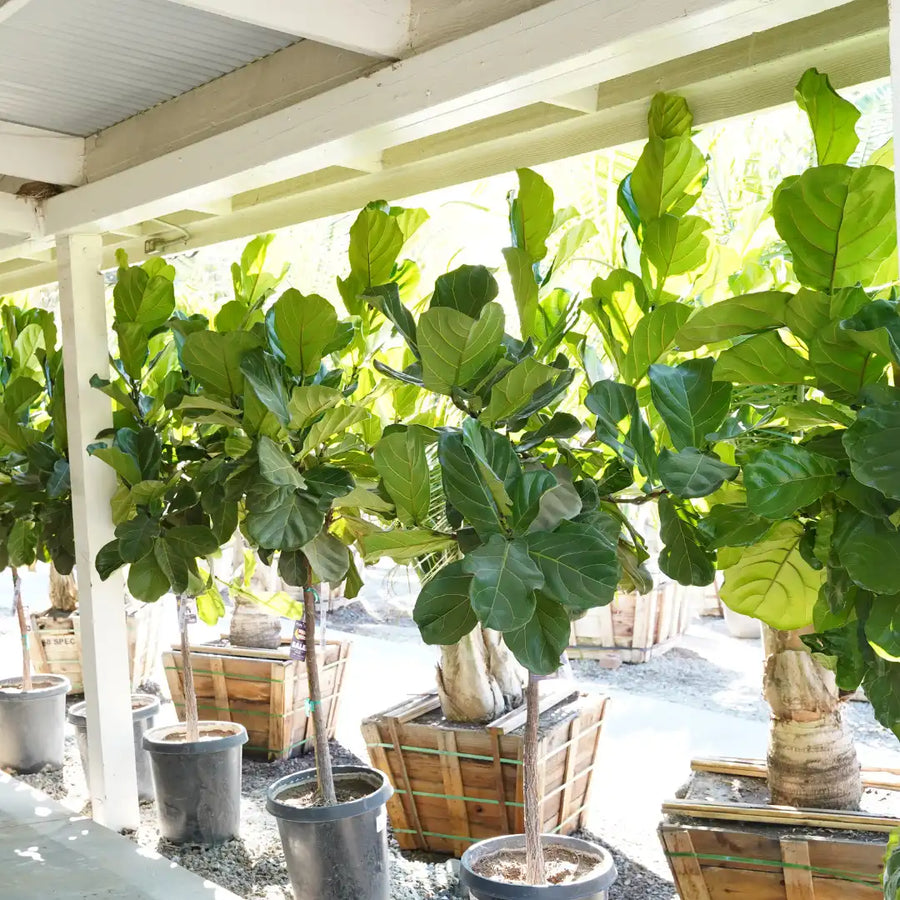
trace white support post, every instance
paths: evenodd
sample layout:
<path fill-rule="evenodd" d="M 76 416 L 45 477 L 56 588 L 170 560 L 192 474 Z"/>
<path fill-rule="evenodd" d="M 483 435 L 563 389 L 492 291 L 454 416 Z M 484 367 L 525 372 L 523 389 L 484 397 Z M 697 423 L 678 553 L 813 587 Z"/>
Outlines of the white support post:
<path fill-rule="evenodd" d="M 99 234 L 57 236 L 57 249 L 68 432 L 85 693 L 90 764 L 90 791 L 93 819 L 114 830 L 133 829 L 140 823 L 134 757 L 130 681 L 123 578 L 118 572 L 102 583 L 93 563 L 99 549 L 114 536 L 109 501 L 115 489 L 115 473 L 101 461 L 89 456 L 85 449 L 111 421 L 111 401 L 88 384 L 93 374 L 107 375 L 108 333 L 104 285 L 101 273 L 102 241 Z"/>

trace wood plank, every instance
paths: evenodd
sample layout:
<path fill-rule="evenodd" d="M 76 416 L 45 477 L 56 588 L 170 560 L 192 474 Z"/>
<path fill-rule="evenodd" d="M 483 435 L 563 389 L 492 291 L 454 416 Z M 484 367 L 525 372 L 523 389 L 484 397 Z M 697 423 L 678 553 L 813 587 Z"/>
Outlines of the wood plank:
<path fill-rule="evenodd" d="M 487 730 L 491 743 L 493 760 L 492 764 L 495 781 L 495 789 L 502 821 L 506 833 L 513 833 L 513 824 L 510 817 L 510 812 L 506 800 L 506 789 L 504 779 L 504 765 L 501 761 L 503 757 L 501 750 L 500 734 L 492 730 Z"/>
<path fill-rule="evenodd" d="M 662 835 L 667 854 L 667 858 L 681 896 L 685 900 L 711 900 L 699 861 L 691 855 L 695 853 L 691 837 L 688 832 L 674 828 L 663 826 Z M 688 854 L 685 856 L 676 856 L 672 854 Z"/>
<path fill-rule="evenodd" d="M 465 793 L 459 757 L 455 756 L 457 748 L 454 732 L 450 730 L 445 730 L 440 733 L 439 742 L 445 753 L 441 758 L 441 766 L 443 777 L 443 786 L 451 823 L 451 829 L 448 833 L 465 838 L 470 836 L 466 803 L 462 798 Z M 468 841 L 457 841 L 455 851 L 460 855 L 469 845 Z"/>
<path fill-rule="evenodd" d="M 573 793 L 575 776 L 575 771 L 578 752 L 577 742 L 580 731 L 580 721 L 577 716 L 572 721 L 569 727 L 568 740 L 568 745 L 566 753 L 564 775 L 564 785 L 560 798 L 558 815 L 560 822 L 565 822 L 570 812 L 569 808 Z"/>
<path fill-rule="evenodd" d="M 212 677 L 213 692 L 218 713 L 217 718 L 222 721 L 231 721 L 231 712 L 228 691 L 226 685 L 223 660 L 218 657 L 214 657 L 209 660 L 210 669 L 215 673 Z"/>
<path fill-rule="evenodd" d="M 578 693 L 577 689 L 573 690 L 572 683 L 560 684 L 549 680 L 542 683 L 542 695 L 539 702 L 539 713 L 543 715 L 548 710 Z M 488 730 L 501 734 L 507 734 L 524 725 L 527 713 L 524 704 L 518 708 L 496 719 L 487 726 Z"/>
<path fill-rule="evenodd" d="M 402 745 L 399 732 L 399 724 L 397 718 L 391 718 L 387 722 L 389 732 L 399 766 L 399 770 L 402 786 L 406 793 L 405 795 L 409 802 L 409 809 L 411 824 L 417 835 L 422 849 L 427 849 L 427 843 L 419 818 L 416 802 L 409 776 L 403 751 L 400 749 Z"/>
<path fill-rule="evenodd" d="M 364 721 L 361 725 L 361 732 L 367 744 L 368 755 L 373 766 L 385 774 L 393 784 L 394 779 L 385 748 L 379 745 L 386 743 L 377 725 Z M 394 793 L 387 803 L 388 812 L 392 826 L 396 829 L 410 829 L 410 820 L 404 803 L 399 794 Z M 402 843 L 411 836 L 404 834 L 396 834 L 398 841 Z"/>
<path fill-rule="evenodd" d="M 768 774 L 765 761 L 758 759 L 731 757 L 721 757 L 707 758 L 695 758 L 691 764 L 692 771 L 760 778 L 767 778 Z M 887 767 L 861 767 L 863 786 L 893 790 L 900 790 L 900 770 Z"/>
<path fill-rule="evenodd" d="M 798 840 L 782 839 L 780 842 L 783 861 L 786 865 L 783 872 L 785 886 L 786 900 L 816 900 L 812 871 L 809 869 L 810 859 L 808 844 L 806 840 Z M 808 868 L 793 868 L 796 866 Z"/>

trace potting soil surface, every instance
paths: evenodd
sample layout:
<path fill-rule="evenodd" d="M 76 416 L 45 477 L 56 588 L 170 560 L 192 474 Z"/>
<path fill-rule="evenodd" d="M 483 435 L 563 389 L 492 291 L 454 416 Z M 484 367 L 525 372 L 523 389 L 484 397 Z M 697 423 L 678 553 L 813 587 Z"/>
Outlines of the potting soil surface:
<path fill-rule="evenodd" d="M 600 866 L 602 862 L 601 857 L 556 846 L 544 848 L 544 870 L 547 883 L 553 885 L 563 885 L 584 879 Z M 526 853 L 524 849 L 512 850 L 507 849 L 482 857 L 473 865 L 472 870 L 477 874 L 488 879 L 501 881 L 508 884 L 528 884 L 527 878 Z"/>

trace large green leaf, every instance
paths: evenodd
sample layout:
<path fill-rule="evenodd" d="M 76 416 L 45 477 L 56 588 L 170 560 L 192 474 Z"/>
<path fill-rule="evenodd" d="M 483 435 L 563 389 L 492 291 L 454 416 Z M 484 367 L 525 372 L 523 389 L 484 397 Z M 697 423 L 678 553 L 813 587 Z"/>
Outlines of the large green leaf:
<path fill-rule="evenodd" d="M 822 329 L 829 325 L 833 317 L 831 308 L 833 297 L 827 294 L 805 288 L 800 288 L 795 295 L 788 300 L 784 309 L 784 322 L 791 331 L 805 342 L 809 344 Z"/>
<path fill-rule="evenodd" d="M 841 321 L 840 326 L 846 333 L 862 347 L 894 362 L 900 362 L 900 315 L 895 301 L 877 299 L 866 304 L 857 311 L 855 315 Z"/>
<path fill-rule="evenodd" d="M 860 482 L 878 490 L 887 497 L 900 500 L 900 402 L 893 402 L 886 406 L 866 407 L 859 411 L 856 422 L 843 434 L 843 445 L 849 457 L 854 477 Z"/>
<path fill-rule="evenodd" d="M 372 287 L 365 293 L 364 297 L 369 304 L 383 314 L 396 328 L 416 356 L 418 356 L 417 335 L 416 323 L 411 313 L 401 300 L 398 284 L 392 282 Z"/>
<path fill-rule="evenodd" d="M 554 198 L 553 191 L 543 178 L 531 169 L 523 168 L 517 170 L 518 189 L 510 204 L 510 223 L 514 246 L 525 251 L 534 263 L 543 259 L 547 252 L 546 242 L 554 223 Z"/>
<path fill-rule="evenodd" d="M 710 453 L 702 453 L 695 448 L 689 447 L 674 453 L 665 448 L 661 449 L 658 460 L 658 469 L 663 485 L 674 495 L 683 498 L 697 498 L 706 496 L 719 489 L 726 480 L 733 480 L 740 472 L 740 468 L 723 463 L 718 457 Z"/>
<path fill-rule="evenodd" d="M 128 563 L 136 562 L 151 552 L 153 545 L 159 534 L 160 525 L 157 520 L 143 513 L 139 513 L 135 517 L 118 525 L 114 531 L 118 542 L 117 549 L 122 561 Z"/>
<path fill-rule="evenodd" d="M 691 313 L 690 307 L 680 303 L 673 302 L 659 306 L 641 318 L 634 330 L 631 342 L 621 368 L 621 377 L 630 384 L 637 384 L 646 374 L 651 364 L 655 363 L 672 345 Z"/>
<path fill-rule="evenodd" d="M 879 595 L 872 598 L 872 604 L 865 625 L 865 634 L 876 653 L 883 658 L 893 662 L 900 662 L 900 593 L 890 596 Z"/>
<path fill-rule="evenodd" d="M 33 523 L 25 519 L 20 518 L 15 521 L 8 535 L 6 549 L 10 565 L 17 567 L 28 566 L 35 562 L 36 554 L 37 535 Z"/>
<path fill-rule="evenodd" d="M 289 403 L 292 428 L 303 428 L 308 426 L 320 415 L 327 410 L 332 408 L 342 401 L 343 397 L 342 393 L 337 389 L 321 385 L 307 385 L 293 388 Z"/>
<path fill-rule="evenodd" d="M 388 556 L 397 563 L 406 564 L 420 557 L 433 553 L 439 553 L 447 550 L 455 545 L 455 540 L 450 536 L 423 529 L 395 529 L 387 531 L 374 531 L 360 536 L 358 541 L 365 562 L 373 562 L 384 556 Z"/>
<path fill-rule="evenodd" d="M 698 524 L 698 528 L 712 550 L 726 547 L 742 547 L 754 544 L 761 540 L 773 526 L 772 521 L 756 515 L 745 506 L 718 504 L 712 507 L 709 512 Z"/>
<path fill-rule="evenodd" d="M 452 271 L 438 277 L 435 282 L 434 292 L 430 304 L 430 308 L 451 308 L 472 318 L 477 318 L 485 306 L 496 298 L 499 292 L 499 287 L 490 270 L 482 265 L 463 265 Z"/>
<path fill-rule="evenodd" d="M 496 533 L 484 544 L 465 556 L 462 562 L 463 571 L 473 576 L 470 591 L 471 604 L 482 625 L 500 631 L 517 629 L 527 624 L 534 614 L 535 604 L 535 593 L 544 583 L 543 574 L 528 554 L 528 546 L 523 539 L 508 540 Z"/>
<path fill-rule="evenodd" d="M 188 589 L 190 575 L 189 562 L 193 560 L 193 556 L 187 557 L 182 553 L 182 546 L 171 543 L 164 536 L 155 542 L 153 548 L 153 554 L 160 569 L 164 574 L 173 593 L 178 594 L 185 593 Z"/>
<path fill-rule="evenodd" d="M 248 536 L 261 547 L 272 550 L 298 550 L 313 539 L 323 525 L 324 516 L 313 499 L 298 492 L 290 486 L 276 485 L 261 480 L 254 483 L 247 493 L 246 500 L 247 511 L 245 525 Z"/>
<path fill-rule="evenodd" d="M 839 464 L 836 460 L 811 452 L 797 445 L 787 444 L 776 448 L 763 450 L 744 466 L 743 482 L 747 493 L 747 505 L 757 515 L 771 519 L 787 518 L 799 509 L 808 506 L 829 491 L 834 490 L 839 482 Z"/>
<path fill-rule="evenodd" d="M 181 357 L 184 365 L 203 387 L 215 395 L 229 400 L 242 396 L 244 389 L 244 378 L 241 368 L 241 362 L 245 354 L 259 346 L 259 340 L 254 334 L 247 332 L 231 332 L 223 334 L 210 331 L 196 331 L 185 337 Z"/>
<path fill-rule="evenodd" d="M 311 425 L 302 445 L 301 454 L 306 455 L 315 451 L 323 444 L 327 444 L 336 436 L 343 438 L 346 431 L 353 426 L 360 423 L 371 415 L 364 407 L 356 406 L 342 406 L 327 410 L 316 422 Z"/>
<path fill-rule="evenodd" d="M 427 389 L 450 396 L 454 387 L 469 387 L 492 368 L 501 353 L 505 319 L 501 305 L 489 302 L 481 311 L 477 320 L 452 308 L 442 307 L 429 309 L 420 316 L 417 328 L 417 339 L 421 358 L 424 384 Z"/>
<path fill-rule="evenodd" d="M 725 581 L 720 594 L 723 601 L 733 610 L 760 619 L 777 630 L 791 630 L 804 627 L 812 622 L 813 611 L 824 576 L 824 571 L 815 571 L 804 559 L 799 548 L 804 528 L 794 520 L 778 524 L 766 539 L 745 549 L 737 565 L 725 570 Z"/>
<path fill-rule="evenodd" d="M 116 320 L 125 323 L 135 323 L 141 325 L 145 334 L 164 324 L 173 313 L 175 306 L 174 286 L 172 280 L 159 275 L 152 277 L 140 266 L 118 268 L 116 285 L 113 290 L 113 301 Z"/>
<path fill-rule="evenodd" d="M 429 469 L 425 453 L 425 441 L 420 429 L 414 426 L 385 435 L 375 446 L 373 456 L 375 465 L 387 491 L 394 503 L 401 524 L 408 526 L 422 523 L 427 518 L 430 501 Z"/>
<path fill-rule="evenodd" d="M 306 484 L 291 456 L 266 435 L 259 439 L 257 451 L 261 476 L 272 485 L 289 487 L 294 489 L 303 488 Z"/>
<path fill-rule="evenodd" d="M 350 229 L 349 259 L 352 273 L 360 278 L 363 289 L 389 282 L 394 265 L 404 243 L 403 232 L 397 219 L 382 209 L 370 205 L 362 210 Z"/>
<path fill-rule="evenodd" d="M 241 362 L 241 370 L 259 400 L 278 420 L 283 426 L 287 426 L 290 420 L 289 400 L 288 391 L 280 366 L 275 357 L 258 347 L 246 354 Z"/>
<path fill-rule="evenodd" d="M 642 268 L 645 261 L 649 266 L 649 275 L 656 289 L 656 296 L 660 297 L 666 280 L 670 277 L 687 273 L 704 266 L 709 250 L 709 242 L 704 233 L 710 228 L 709 223 L 700 217 L 692 216 L 678 217 L 666 214 L 645 224 L 642 246 Z"/>
<path fill-rule="evenodd" d="M 863 387 L 884 380 L 886 367 L 889 360 L 862 347 L 840 326 L 840 322 L 833 322 L 824 327 L 809 343 L 809 356 L 816 378 L 816 386 L 830 398 L 846 403 L 856 403 Z"/>
<path fill-rule="evenodd" d="M 689 447 L 701 447 L 706 444 L 708 434 L 716 431 L 721 425 L 729 410 L 732 388 L 731 384 L 713 380 L 714 361 L 711 357 L 686 361 L 675 367 L 654 364 L 649 369 L 652 401 L 667 427 L 673 444 L 679 450 Z"/>
<path fill-rule="evenodd" d="M 693 116 L 685 99 L 677 95 L 659 92 L 652 98 L 648 115 L 648 128 L 650 137 L 664 139 L 691 135 L 693 123 Z"/>
<path fill-rule="evenodd" d="M 322 530 L 307 544 L 303 548 L 303 553 L 307 558 L 316 576 L 320 579 L 334 585 L 340 583 L 347 574 L 350 563 L 350 556 L 348 547 L 340 540 L 326 530 Z"/>
<path fill-rule="evenodd" d="M 501 517 L 492 493 L 484 482 L 474 454 L 465 446 L 462 432 L 444 432 L 439 439 L 439 459 L 445 496 L 449 502 L 482 539 L 487 539 L 490 535 L 500 533 L 503 529 Z"/>
<path fill-rule="evenodd" d="M 537 675 L 551 675 L 559 668 L 562 655 L 568 645 L 571 627 L 568 615 L 563 607 L 553 600 L 539 593 L 531 619 L 522 627 L 504 632 L 504 640 L 515 657 L 526 669 Z"/>
<path fill-rule="evenodd" d="M 895 594 L 900 584 L 900 534 L 885 522 L 856 511 L 846 511 L 839 515 L 832 544 L 833 549 L 854 583 L 867 590 L 883 594 Z"/>
<path fill-rule="evenodd" d="M 704 586 L 712 582 L 715 574 L 715 555 L 706 548 L 704 538 L 695 526 L 666 495 L 659 499 L 660 533 L 664 546 L 659 556 L 659 565 L 662 572 L 682 585 Z"/>
<path fill-rule="evenodd" d="M 304 295 L 292 288 L 285 291 L 273 306 L 273 316 L 274 328 L 288 365 L 295 374 L 303 376 L 311 375 L 318 371 L 324 351 L 334 335 L 337 324 L 337 315 L 331 304 L 324 298 L 316 294 Z"/>
<path fill-rule="evenodd" d="M 813 132 L 816 147 L 817 161 L 820 166 L 835 163 L 846 163 L 860 143 L 855 130 L 856 123 L 860 117 L 860 112 L 852 103 L 840 97 L 832 86 L 827 75 L 821 74 L 813 67 L 804 73 L 795 89 L 795 97 L 800 108 L 806 112 Z"/>
<path fill-rule="evenodd" d="M 539 389 L 560 376 L 562 371 L 537 361 L 532 357 L 527 357 L 505 373 L 501 379 L 491 388 L 490 399 L 481 416 L 482 420 L 488 423 L 503 422 L 513 417 L 525 407 Z"/>
<path fill-rule="evenodd" d="M 630 469 L 637 463 L 646 477 L 653 477 L 656 470 L 655 446 L 652 436 L 637 404 L 637 394 L 633 387 L 610 380 L 603 380 L 591 385 L 585 399 L 585 406 L 597 415 L 595 430 L 596 438 L 619 453 Z M 627 429 L 623 424 L 627 418 L 628 424 Z"/>
<path fill-rule="evenodd" d="M 854 168 L 843 165 L 826 165 L 810 169 L 779 187 L 773 202 L 773 214 L 777 231 L 787 243 L 793 257 L 794 271 L 801 284 L 815 289 L 828 291 L 857 284 L 871 284 L 884 260 L 896 250 L 896 227 L 894 207 L 894 177 L 890 170 L 877 166 Z"/>
<path fill-rule="evenodd" d="M 525 250 L 517 247 L 506 247 L 502 251 L 509 275 L 513 294 L 518 314 L 520 332 L 523 340 L 534 336 L 536 332 L 536 322 L 539 305 L 539 287 L 534 275 L 534 262 Z"/>
<path fill-rule="evenodd" d="M 548 491 L 557 486 L 557 480 L 551 472 L 542 468 L 526 470 L 512 485 L 509 494 L 512 506 L 509 522 L 511 530 L 517 535 L 521 535 L 527 532 L 541 510 L 541 499 Z"/>
<path fill-rule="evenodd" d="M 652 137 L 644 147 L 630 180 L 631 192 L 638 209 L 641 221 L 647 223 L 669 213 L 675 216 L 682 216 L 693 206 L 700 194 L 706 167 L 702 153 L 691 140 L 689 135 L 685 134 L 665 139 Z"/>
<path fill-rule="evenodd" d="M 445 566 L 422 587 L 414 607 L 413 618 L 426 644 L 437 645 L 453 645 L 476 627 L 478 621 L 469 599 L 471 576 L 463 572 L 461 560 Z"/>
<path fill-rule="evenodd" d="M 161 567 L 154 553 L 151 552 L 130 566 L 127 582 L 129 592 L 136 598 L 145 602 L 155 602 L 170 590 L 170 581 L 166 574 Z"/>
<path fill-rule="evenodd" d="M 573 523 L 560 533 L 538 532 L 527 535 L 526 540 L 529 554 L 540 570 L 544 579 L 542 592 L 570 610 L 581 611 L 610 603 L 614 597 L 619 578 L 619 565 L 615 547 L 599 537 L 588 527 Z"/>
<path fill-rule="evenodd" d="M 729 298 L 697 311 L 679 330 L 674 340 L 680 350 L 689 351 L 744 335 L 752 334 L 777 328 L 785 323 L 785 312 L 792 295 L 779 291 L 763 291 Z"/>
<path fill-rule="evenodd" d="M 787 346 L 777 332 L 769 331 L 751 337 L 722 352 L 717 359 L 713 376 L 719 380 L 742 384 L 805 384 L 811 382 L 814 376 L 812 367 L 797 351 Z"/>

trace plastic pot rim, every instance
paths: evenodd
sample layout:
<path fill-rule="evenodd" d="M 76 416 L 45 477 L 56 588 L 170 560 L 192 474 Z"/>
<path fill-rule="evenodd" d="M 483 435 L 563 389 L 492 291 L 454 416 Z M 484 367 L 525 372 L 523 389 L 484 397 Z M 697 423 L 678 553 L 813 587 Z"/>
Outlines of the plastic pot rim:
<path fill-rule="evenodd" d="M 133 704 L 136 700 L 147 702 L 141 707 L 132 709 L 132 718 L 135 722 L 154 716 L 159 712 L 161 704 L 159 698 L 151 694 L 135 693 L 130 696 Z M 87 701 L 80 701 L 70 706 L 67 712 L 67 721 L 76 727 L 87 727 Z"/>
<path fill-rule="evenodd" d="M 608 889 L 615 881 L 618 874 L 611 854 L 598 844 L 578 838 L 560 835 L 542 835 L 542 843 L 544 847 L 556 844 L 591 853 L 601 857 L 603 864 L 588 876 L 577 881 L 566 884 L 538 886 L 507 883 L 478 875 L 471 870 L 473 857 L 479 857 L 507 848 L 524 849 L 525 835 L 519 834 L 489 838 L 472 845 L 462 854 L 460 868 L 460 883 L 462 887 L 485 894 L 498 900 L 583 900 Z"/>
<path fill-rule="evenodd" d="M 165 740 L 165 736 L 173 732 L 185 732 L 185 723 L 180 723 L 154 727 L 143 734 L 142 747 L 153 754 L 187 756 L 215 753 L 242 746 L 248 741 L 248 735 L 245 727 L 237 723 L 221 721 L 202 721 L 198 723 L 202 735 L 204 730 L 230 730 L 231 734 L 205 739 L 195 742 Z"/>
<path fill-rule="evenodd" d="M 310 824 L 338 821 L 354 817 L 384 806 L 393 793 L 393 788 L 384 773 L 379 770 L 364 766 L 342 765 L 333 767 L 333 772 L 336 777 L 343 775 L 365 775 L 372 776 L 380 780 L 380 785 L 369 794 L 360 798 L 333 806 L 304 808 L 288 805 L 279 801 L 278 795 L 290 788 L 316 781 L 316 769 L 308 769 L 280 778 L 267 789 L 266 810 L 277 818 L 287 821 Z"/>
<path fill-rule="evenodd" d="M 71 687 L 69 679 L 63 675 L 53 674 L 40 674 L 32 677 L 37 681 L 53 683 L 39 687 L 35 687 L 28 691 L 12 686 L 21 684 L 22 680 L 21 676 L 0 679 L 0 701 L 5 703 L 26 702 L 43 699 L 68 693 Z"/>

